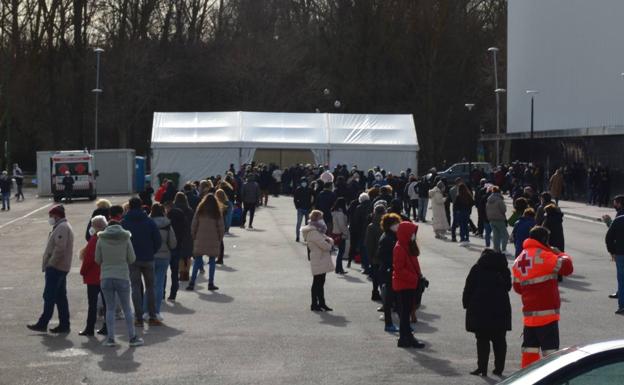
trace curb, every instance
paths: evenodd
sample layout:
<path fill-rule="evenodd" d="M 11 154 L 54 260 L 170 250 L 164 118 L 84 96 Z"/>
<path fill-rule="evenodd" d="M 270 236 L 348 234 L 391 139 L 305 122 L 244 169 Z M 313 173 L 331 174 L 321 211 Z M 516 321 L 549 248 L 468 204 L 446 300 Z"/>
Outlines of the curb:
<path fill-rule="evenodd" d="M 594 217 L 592 216 L 574 213 L 567 211 L 562 210 L 562 211 L 564 215 L 569 217 L 592 221 L 592 222 L 604 224 L 604 223 L 601 218 Z M 513 210 L 513 203 L 507 201 L 507 199 L 506 198 L 505 202 L 507 206 Z"/>

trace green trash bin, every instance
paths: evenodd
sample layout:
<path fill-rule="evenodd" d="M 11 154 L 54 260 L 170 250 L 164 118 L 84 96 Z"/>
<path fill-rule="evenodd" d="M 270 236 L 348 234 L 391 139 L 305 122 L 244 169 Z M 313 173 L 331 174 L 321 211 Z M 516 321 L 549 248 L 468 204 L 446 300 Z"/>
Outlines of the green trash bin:
<path fill-rule="evenodd" d="M 159 186 L 162 185 L 164 179 L 167 179 L 173 182 L 175 189 L 178 190 L 179 182 L 180 178 L 180 174 L 176 172 L 162 172 L 164 173 L 160 173 L 157 175 L 159 180 Z"/>

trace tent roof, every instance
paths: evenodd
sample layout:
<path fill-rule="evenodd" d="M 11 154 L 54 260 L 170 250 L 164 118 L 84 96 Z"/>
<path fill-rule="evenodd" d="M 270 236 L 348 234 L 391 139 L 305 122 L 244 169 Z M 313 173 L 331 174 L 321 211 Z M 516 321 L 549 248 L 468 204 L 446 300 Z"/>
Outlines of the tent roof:
<path fill-rule="evenodd" d="M 418 150 L 418 144 L 412 115 L 335 114 L 323 113 L 288 113 L 240 112 L 167 113 L 155 112 L 154 116 L 151 141 L 153 148 L 178 148 L 182 147 L 255 148 L 341 148 L 382 149 L 384 148 Z"/>

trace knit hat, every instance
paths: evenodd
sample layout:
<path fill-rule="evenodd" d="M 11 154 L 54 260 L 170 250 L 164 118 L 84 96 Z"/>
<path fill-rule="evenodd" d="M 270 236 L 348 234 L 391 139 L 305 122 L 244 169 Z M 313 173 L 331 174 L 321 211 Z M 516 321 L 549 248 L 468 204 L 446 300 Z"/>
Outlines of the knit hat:
<path fill-rule="evenodd" d="M 65 218 L 65 210 L 63 205 L 56 205 L 51 208 L 49 212 L 49 215 L 53 215 L 61 218 Z"/>
<path fill-rule="evenodd" d="M 379 206 L 383 206 L 385 210 L 386 208 L 387 210 L 388 204 L 386 200 L 380 199 L 374 203 L 374 209 Z"/>

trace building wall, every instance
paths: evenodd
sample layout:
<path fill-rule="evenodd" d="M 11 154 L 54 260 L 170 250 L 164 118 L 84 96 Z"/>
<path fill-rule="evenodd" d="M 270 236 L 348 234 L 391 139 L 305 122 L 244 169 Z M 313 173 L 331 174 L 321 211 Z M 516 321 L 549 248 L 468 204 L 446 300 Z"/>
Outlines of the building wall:
<path fill-rule="evenodd" d="M 507 133 L 530 131 L 530 97 L 524 92 L 528 89 L 536 89 L 541 92 L 536 96 L 535 111 L 535 131 L 624 125 L 624 80 L 621 75 L 624 71 L 624 50 L 621 45 L 624 34 L 624 0 L 508 0 L 508 100 Z"/>

